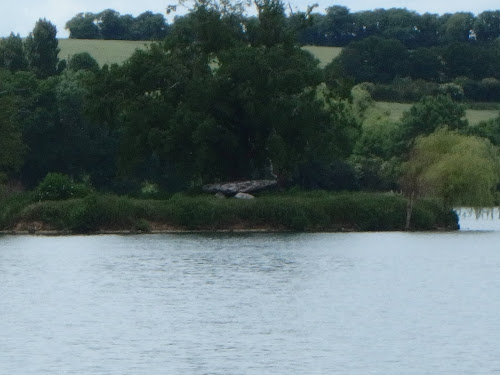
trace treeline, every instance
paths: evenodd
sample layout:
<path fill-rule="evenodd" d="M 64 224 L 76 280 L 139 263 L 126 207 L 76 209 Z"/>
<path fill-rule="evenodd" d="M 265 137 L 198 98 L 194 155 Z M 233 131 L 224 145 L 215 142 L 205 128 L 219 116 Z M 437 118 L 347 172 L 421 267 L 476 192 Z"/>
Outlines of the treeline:
<path fill-rule="evenodd" d="M 155 14 L 150 11 L 145 12 L 136 17 L 128 14 L 123 16 L 118 12 L 110 8 L 99 13 L 83 12 L 78 14 L 66 23 L 65 27 L 69 32 L 69 38 L 76 39 L 93 39 L 116 40 L 143 40 L 147 41 L 160 40 L 164 39 L 167 34 L 169 25 L 168 25 L 164 16 L 160 13 Z"/>
<path fill-rule="evenodd" d="M 373 94 L 376 99 L 394 101 L 412 101 L 417 100 L 426 95 L 433 95 L 438 93 L 449 94 L 458 100 L 468 99 L 474 101 L 500 101 L 500 43 L 486 43 L 456 42 L 434 47 L 422 47 L 410 50 L 398 40 L 372 36 L 357 42 L 353 42 L 344 47 L 339 57 L 328 66 L 327 70 L 334 76 L 342 75 L 351 78 L 355 83 L 370 82 L 377 84 Z"/>
<path fill-rule="evenodd" d="M 187 15 L 176 20 L 164 41 L 152 44 L 149 49 L 136 52 L 125 64 L 99 67 L 89 54 L 77 54 L 66 63 L 59 61 L 55 28 L 49 21 L 40 20 L 25 42 L 14 34 L 0 43 L 0 170 L 5 186 L 15 187 L 17 183 L 29 188 L 39 185 L 48 173 L 56 172 L 95 189 L 122 193 L 176 191 L 196 188 L 214 181 L 276 178 L 281 188 L 297 186 L 303 189 L 346 190 L 399 190 L 442 197 L 449 204 L 464 191 L 483 202 L 490 202 L 498 176 L 495 144 L 500 144 L 499 118 L 472 128 L 465 118 L 465 107 L 443 92 L 421 99 L 397 122 L 378 109 L 372 98 L 373 84 L 358 84 L 332 65 L 322 70 L 312 55 L 300 48 L 296 35 L 310 21 L 307 13 L 291 27 L 282 2 L 275 0 L 257 1 L 258 17 L 250 20 L 235 8 L 222 11 L 211 3 L 201 2 Z M 455 169 L 453 174 L 443 175 L 443 162 Z M 479 175 L 464 175 L 462 165 Z M 449 194 L 450 178 L 455 190 Z"/>
<path fill-rule="evenodd" d="M 356 12 L 352 12 L 345 6 L 336 5 L 327 8 L 325 13 L 312 13 L 313 7 L 306 12 L 291 13 L 283 21 L 290 29 L 300 25 L 297 35 L 298 41 L 302 44 L 307 45 L 343 47 L 351 43 L 375 36 L 381 38 L 398 40 L 409 49 L 426 48 L 454 43 L 473 42 L 487 43 L 497 41 L 500 35 L 500 10 L 489 10 L 476 15 L 469 12 L 448 13 L 441 15 L 428 13 L 422 14 L 403 8 L 379 9 Z M 149 11 L 138 16 L 122 15 L 111 8 L 98 13 L 80 13 L 67 22 L 65 27 L 70 33 L 70 38 L 81 39 L 140 40 L 159 40 L 166 36 L 169 26 L 162 14 L 154 14 Z M 245 23 L 258 22 L 256 17 L 243 15 Z M 304 18 L 308 18 L 308 24 L 303 23 Z"/>
<path fill-rule="evenodd" d="M 379 100 L 412 102 L 427 95 L 450 94 L 457 100 L 486 101 L 500 101 L 500 11 L 485 11 L 476 16 L 467 12 L 449 13 L 442 15 L 426 13 L 422 15 L 406 9 L 395 8 L 351 13 L 347 7 L 341 6 L 328 7 L 325 14 L 313 13 L 311 7 L 308 12 L 288 13 L 281 21 L 283 30 L 293 31 L 298 44 L 324 46 L 344 46 L 341 56 L 327 68 L 327 75 L 350 77 L 355 83 L 368 82 L 374 83 L 373 97 Z M 146 12 L 135 18 L 109 9 L 99 13 L 80 13 L 67 23 L 66 27 L 70 32 L 70 38 L 130 40 L 163 40 L 170 29 L 176 22 L 180 28 L 186 21 L 183 16 L 177 17 L 172 25 L 168 25 L 163 15 Z M 258 17 L 250 17 L 241 12 L 238 17 L 242 34 L 249 41 L 255 39 L 254 26 L 260 23 Z M 196 38 L 195 34 L 185 36 L 191 38 Z"/>
<path fill-rule="evenodd" d="M 317 13 L 313 14 L 313 23 L 302 30 L 299 35 L 299 41 L 304 44 L 328 46 L 345 46 L 352 42 L 357 41 L 373 36 L 398 40 L 408 48 L 413 49 L 421 47 L 429 47 L 458 42 L 474 41 L 479 42 L 491 42 L 497 40 L 500 35 L 500 10 L 491 10 L 485 11 L 476 16 L 472 13 L 468 12 L 447 13 L 442 15 L 426 13 L 420 14 L 406 9 L 396 8 L 365 11 L 351 13 L 347 7 L 341 6 L 334 6 L 327 8 L 326 14 Z"/>

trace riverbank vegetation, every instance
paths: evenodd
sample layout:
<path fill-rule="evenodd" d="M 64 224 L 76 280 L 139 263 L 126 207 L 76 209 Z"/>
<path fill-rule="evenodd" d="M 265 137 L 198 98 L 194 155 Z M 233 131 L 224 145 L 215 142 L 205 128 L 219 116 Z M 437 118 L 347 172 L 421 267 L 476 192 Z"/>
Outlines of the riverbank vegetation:
<path fill-rule="evenodd" d="M 85 197 L 58 201 L 35 201 L 24 194 L 4 200 L 0 215 L 0 227 L 6 232 L 90 233 L 101 232 L 155 232 L 197 230 L 207 231 L 226 230 L 303 231 L 392 231 L 405 229 L 406 201 L 401 195 L 382 193 L 336 193 L 318 191 L 314 192 L 269 193 L 250 200 L 222 199 L 206 195 L 192 196 L 180 193 L 161 199 L 144 199 L 106 194 L 91 193 Z M 453 212 L 446 210 L 436 201 L 420 200 L 414 209 L 411 230 L 452 230 L 457 228 L 457 217 Z"/>
<path fill-rule="evenodd" d="M 26 41 L 13 34 L 0 42 L 0 191 L 0 226 L 5 229 L 40 221 L 54 229 L 82 232 L 105 228 L 170 226 L 187 229 L 214 229 L 243 227 L 296 230 L 382 230 L 451 228 L 453 203 L 475 206 L 497 204 L 497 185 L 500 180 L 498 148 L 500 141 L 500 116 L 471 125 L 465 113 L 470 100 L 479 100 L 489 110 L 496 110 L 500 47 L 496 41 L 479 33 L 475 39 L 468 33 L 464 40 L 462 16 L 452 17 L 454 21 L 440 19 L 448 32 L 454 26 L 458 30 L 453 38 L 438 38 L 428 45 L 411 46 L 391 33 L 374 32 L 340 45 L 344 48 L 325 67 L 298 42 L 317 20 L 312 11 L 287 14 L 285 5 L 277 0 L 255 1 L 257 17 L 246 17 L 240 3 L 196 2 L 190 12 L 167 27 L 160 40 L 134 52 L 123 64 L 100 65 L 90 53 L 75 53 L 67 61 L 58 59 L 60 51 L 55 28 L 48 20 L 40 19 Z M 207 183 L 275 178 L 278 190 L 248 202 L 195 194 Z M 101 39 L 118 31 L 107 28 L 120 15 L 106 11 L 97 22 Z M 374 99 L 412 101 L 398 118 Z M 475 56 L 473 69 L 467 61 L 456 59 L 462 56 Z M 86 26 L 92 15 L 76 16 Z M 432 151 L 431 159 L 421 158 L 428 146 Z M 389 15 L 374 11 L 375 18 Z M 147 14 L 144 20 L 160 20 Z M 302 194 L 289 193 L 298 188 Z"/>

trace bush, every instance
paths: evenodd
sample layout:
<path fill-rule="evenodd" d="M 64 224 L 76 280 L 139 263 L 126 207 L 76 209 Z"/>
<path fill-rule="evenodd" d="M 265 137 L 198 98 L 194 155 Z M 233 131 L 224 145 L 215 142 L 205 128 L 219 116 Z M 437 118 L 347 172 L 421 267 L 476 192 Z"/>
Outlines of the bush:
<path fill-rule="evenodd" d="M 91 192 L 91 188 L 84 184 L 74 183 L 70 177 L 66 175 L 58 173 L 49 173 L 37 187 L 35 190 L 35 195 L 38 201 L 53 200 L 60 200 L 83 197 L 87 195 Z"/>

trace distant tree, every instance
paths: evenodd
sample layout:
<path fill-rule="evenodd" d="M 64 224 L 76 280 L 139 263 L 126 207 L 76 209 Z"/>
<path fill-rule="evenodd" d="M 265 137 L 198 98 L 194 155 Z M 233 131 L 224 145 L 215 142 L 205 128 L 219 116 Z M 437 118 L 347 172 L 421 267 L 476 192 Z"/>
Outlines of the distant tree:
<path fill-rule="evenodd" d="M 65 28 L 70 31 L 69 38 L 76 39 L 98 39 L 101 37 L 100 33 L 99 28 L 96 23 L 96 16 L 92 13 L 87 12 L 85 13 L 79 13 L 66 23 Z"/>
<path fill-rule="evenodd" d="M 393 39 L 397 39 L 409 48 L 417 48 L 421 42 L 420 39 L 420 30 L 418 26 L 420 17 L 416 12 L 408 10 L 404 8 L 392 8 L 385 10 L 380 10 L 380 16 L 379 27 L 381 31 L 380 35 L 386 38 Z"/>
<path fill-rule="evenodd" d="M 339 64 L 345 75 L 353 77 L 357 83 L 365 81 L 374 82 L 388 82 L 398 75 L 404 76 L 407 70 L 408 64 L 408 50 L 400 41 L 393 39 L 386 39 L 372 36 L 357 42 L 353 42 L 344 48 L 341 53 L 337 58 Z"/>
<path fill-rule="evenodd" d="M 404 113 L 402 119 L 403 137 L 407 143 L 421 135 L 428 135 L 440 128 L 446 127 L 451 130 L 464 129 L 467 125 L 467 121 L 465 118 L 465 107 L 462 105 L 453 101 L 449 96 L 440 95 L 435 97 L 425 97 L 413 105 L 410 110 Z"/>
<path fill-rule="evenodd" d="M 324 24 L 322 31 L 325 35 L 326 43 L 330 46 L 344 46 L 353 40 L 355 40 L 358 32 L 353 16 L 347 7 L 336 5 L 326 8 L 326 14 L 323 22 Z"/>
<path fill-rule="evenodd" d="M 59 61 L 58 54 L 60 50 L 58 47 L 58 41 L 56 37 L 57 31 L 55 25 L 45 19 L 40 19 L 36 24 L 33 30 L 28 36 L 25 41 L 26 54 L 28 59 L 30 69 L 40 78 L 46 78 L 56 74 Z"/>
<path fill-rule="evenodd" d="M 421 47 L 410 52 L 409 57 L 409 75 L 414 79 L 422 79 L 430 81 L 434 81 L 438 80 L 444 68 L 439 54 L 433 49 Z"/>
<path fill-rule="evenodd" d="M 69 59 L 68 68 L 73 71 L 84 70 L 96 71 L 100 68 L 97 62 L 88 52 L 82 52 L 74 55 Z"/>
<path fill-rule="evenodd" d="M 124 18 L 120 16 L 120 13 L 112 9 L 108 9 L 103 11 L 97 15 L 97 24 L 100 30 L 100 33 L 103 39 L 108 40 L 126 40 L 128 32 L 128 26 L 130 26 L 132 22 L 126 22 Z"/>
<path fill-rule="evenodd" d="M 132 30 L 132 35 L 133 39 L 140 40 L 161 40 L 166 37 L 168 28 L 164 16 L 161 14 L 154 14 L 149 11 L 143 13 L 136 17 L 133 23 Z"/>
<path fill-rule="evenodd" d="M 425 13 L 418 18 L 416 39 L 417 41 L 415 47 L 429 47 L 438 45 L 439 33 L 440 25 L 441 25 L 439 16 L 437 14 Z"/>
<path fill-rule="evenodd" d="M 473 27 L 475 18 L 473 14 L 469 12 L 456 12 L 458 13 L 444 15 L 442 18 L 443 22 L 441 28 L 441 42 L 445 43 L 456 42 L 464 42 L 469 40 L 470 31 Z"/>
<path fill-rule="evenodd" d="M 500 78 L 500 47 L 488 44 L 484 45 L 473 43 L 464 43 L 452 42 L 441 47 L 441 58 L 443 62 L 443 69 L 449 80 L 458 77 L 468 77 L 474 79 L 478 79 L 490 77 L 496 77 Z"/>
<path fill-rule="evenodd" d="M 22 39 L 19 35 L 15 35 L 11 32 L 10 36 L 4 39 L 0 39 L 0 66 L 13 72 L 21 70 L 26 70 L 28 66 L 28 62 L 24 52 Z"/>
<path fill-rule="evenodd" d="M 485 11 L 477 16 L 473 26 L 475 31 L 477 35 L 478 40 L 483 41 L 492 41 L 497 39 L 500 35 L 500 10 L 493 11 Z"/>

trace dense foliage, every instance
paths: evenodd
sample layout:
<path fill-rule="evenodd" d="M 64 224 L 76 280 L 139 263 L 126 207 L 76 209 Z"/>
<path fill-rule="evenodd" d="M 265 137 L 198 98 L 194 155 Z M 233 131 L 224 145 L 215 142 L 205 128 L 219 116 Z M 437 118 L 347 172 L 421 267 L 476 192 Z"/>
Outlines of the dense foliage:
<path fill-rule="evenodd" d="M 162 14 L 155 14 L 149 11 L 143 13 L 136 17 L 129 15 L 120 15 L 120 13 L 111 9 L 107 9 L 99 13 L 90 13 L 92 12 L 79 13 L 66 23 L 65 28 L 69 30 L 69 38 L 80 39 L 95 39 L 118 40 L 160 40 L 164 38 L 168 31 L 168 25 Z"/>

